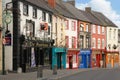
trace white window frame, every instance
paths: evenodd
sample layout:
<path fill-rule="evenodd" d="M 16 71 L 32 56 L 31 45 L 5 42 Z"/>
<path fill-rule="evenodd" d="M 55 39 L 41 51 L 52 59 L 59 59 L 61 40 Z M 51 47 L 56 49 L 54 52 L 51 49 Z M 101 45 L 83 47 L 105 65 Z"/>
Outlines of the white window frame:
<path fill-rule="evenodd" d="M 92 32 L 95 33 L 96 33 L 96 29 L 95 25 L 92 25 Z"/>
<path fill-rule="evenodd" d="M 100 26 L 98 26 L 98 34 L 100 34 Z"/>
<path fill-rule="evenodd" d="M 102 27 L 102 34 L 105 34 L 105 27 Z"/>
<path fill-rule="evenodd" d="M 101 46 L 101 41 L 99 37 L 98 39 L 98 42 L 97 43 L 98 45 L 97 46 L 99 50 Z"/>
<path fill-rule="evenodd" d="M 96 38 L 92 38 L 92 48 L 96 48 Z"/>
<path fill-rule="evenodd" d="M 105 41 L 106 40 L 102 39 L 102 49 L 104 49 Z"/>

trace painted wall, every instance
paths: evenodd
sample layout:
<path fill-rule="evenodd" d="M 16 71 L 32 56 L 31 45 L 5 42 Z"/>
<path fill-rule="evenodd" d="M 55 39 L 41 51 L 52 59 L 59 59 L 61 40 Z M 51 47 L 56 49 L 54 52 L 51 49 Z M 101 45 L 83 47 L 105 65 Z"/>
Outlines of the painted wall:
<path fill-rule="evenodd" d="M 20 29 L 21 35 L 22 33 L 25 34 L 25 33 L 26 19 L 31 20 L 35 22 L 35 37 L 40 37 L 38 38 L 43 37 L 45 36 L 40 34 L 42 34 L 40 30 L 40 23 L 44 23 L 42 20 L 42 10 L 38 9 L 37 10 L 37 18 L 33 18 L 33 14 L 32 9 L 33 11 L 33 6 L 32 5 L 28 5 L 29 8 L 28 13 L 29 11 L 29 16 L 27 16 L 23 15 L 23 3 L 21 2 L 20 3 L 19 1 L 21 14 L 20 19 L 21 17 L 20 21 L 21 19 L 20 24 L 21 25 Z M 48 23 L 48 13 L 46 13 L 46 24 L 47 22 L 49 27 L 50 25 L 50 31 L 51 29 L 51 23 Z M 50 37 L 51 37 L 51 35 L 51 34 L 47 36 Z"/>
<path fill-rule="evenodd" d="M 65 36 L 68 36 L 69 41 L 68 39 L 69 42 L 68 43 L 69 47 L 67 48 L 72 48 L 72 37 L 75 37 L 76 38 L 75 42 L 76 40 L 76 44 L 75 45 L 77 49 L 77 39 L 78 41 L 77 36 L 77 20 L 72 19 L 68 18 L 66 18 L 68 21 L 68 26 L 69 28 L 65 30 Z M 72 22 L 73 20 L 75 23 L 75 31 L 72 30 L 72 24 L 71 26 Z"/>
<path fill-rule="evenodd" d="M 117 49 L 114 50 L 113 47 L 114 43 L 117 47 L 118 43 L 118 28 L 114 27 L 112 27 L 108 26 L 107 29 L 107 40 L 106 44 L 107 42 L 106 47 L 108 51 L 118 51 L 118 46 Z M 110 44 L 110 48 L 109 50 L 109 46 Z"/>
<path fill-rule="evenodd" d="M 106 46 L 106 27 L 103 26 L 95 25 L 94 24 L 91 25 L 91 47 L 92 47 L 92 49 L 105 49 Z M 98 39 L 100 40 L 100 47 L 98 47 Z M 104 40 L 104 47 L 102 47 L 102 40 Z M 92 46 L 94 45 L 93 43 L 94 43 L 93 38 L 95 39 L 95 47 Z M 103 28 L 104 28 L 104 33 L 102 31 Z M 100 31 L 100 33 L 98 33 L 98 30 Z M 98 27 L 100 27 L 98 28 Z M 103 27 L 103 28 L 102 28 Z"/>
<path fill-rule="evenodd" d="M 53 19 L 52 17 L 53 21 L 52 26 L 52 34 L 51 32 L 52 36 L 52 40 L 53 38 L 55 40 L 55 44 L 53 45 L 58 46 L 60 47 L 65 46 L 65 18 L 61 17 L 60 17 L 53 15 Z"/>

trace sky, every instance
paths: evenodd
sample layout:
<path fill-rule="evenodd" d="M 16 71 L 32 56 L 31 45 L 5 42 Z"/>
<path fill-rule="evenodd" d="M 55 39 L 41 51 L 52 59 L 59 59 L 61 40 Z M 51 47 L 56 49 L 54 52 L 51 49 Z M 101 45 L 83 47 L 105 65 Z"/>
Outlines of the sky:
<path fill-rule="evenodd" d="M 118 26 L 119 29 L 120 27 L 120 0 L 76 0 L 76 7 L 83 10 L 86 8 L 84 7 L 91 7 L 92 10 L 97 11 L 102 13 L 107 17 Z"/>

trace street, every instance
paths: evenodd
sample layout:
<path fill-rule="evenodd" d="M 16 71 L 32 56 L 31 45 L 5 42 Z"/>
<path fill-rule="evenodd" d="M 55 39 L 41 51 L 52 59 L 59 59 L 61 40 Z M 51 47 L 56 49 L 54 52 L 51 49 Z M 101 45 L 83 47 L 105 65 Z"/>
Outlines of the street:
<path fill-rule="evenodd" d="M 120 80 L 120 68 L 115 68 L 117 69 L 103 69 L 95 70 L 91 70 L 80 73 L 78 73 L 68 77 L 69 76 L 59 79 L 62 80 Z"/>

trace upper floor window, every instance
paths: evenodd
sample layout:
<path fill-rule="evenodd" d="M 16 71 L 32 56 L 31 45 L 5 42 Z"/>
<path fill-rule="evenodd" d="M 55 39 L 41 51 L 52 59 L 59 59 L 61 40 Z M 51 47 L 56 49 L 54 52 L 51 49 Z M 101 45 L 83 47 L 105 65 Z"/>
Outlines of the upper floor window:
<path fill-rule="evenodd" d="M 86 32 L 90 31 L 89 30 L 89 27 L 87 23 L 86 25 Z"/>
<path fill-rule="evenodd" d="M 92 48 L 96 48 L 96 39 L 94 37 L 92 40 Z"/>
<path fill-rule="evenodd" d="M 90 39 L 87 35 L 86 37 L 86 48 L 89 48 L 90 44 L 89 46 L 89 39 Z"/>
<path fill-rule="evenodd" d="M 30 20 L 26 20 L 26 36 L 30 37 L 34 37 L 34 33 L 35 25 L 34 21 Z"/>
<path fill-rule="evenodd" d="M 82 24 L 80 24 L 80 31 L 84 31 L 84 25 Z"/>
<path fill-rule="evenodd" d="M 104 49 L 104 45 L 105 47 L 104 43 L 105 45 L 104 40 L 104 39 L 102 39 L 102 49 Z"/>
<path fill-rule="evenodd" d="M 66 30 L 69 29 L 69 24 L 67 19 L 65 22 L 65 28 Z"/>
<path fill-rule="evenodd" d="M 50 24 L 52 21 L 52 16 L 53 15 L 49 14 L 48 21 Z"/>
<path fill-rule="evenodd" d="M 35 8 L 33 8 L 33 18 L 37 18 L 37 9 Z"/>
<path fill-rule="evenodd" d="M 96 33 L 96 26 L 94 24 L 92 27 L 92 32 L 95 33 Z"/>
<path fill-rule="evenodd" d="M 84 36 L 82 35 L 80 35 L 80 48 L 84 48 Z"/>
<path fill-rule="evenodd" d="M 101 43 L 100 39 L 98 39 L 98 49 L 100 49 Z"/>
<path fill-rule="evenodd" d="M 71 28 L 72 26 L 72 31 L 75 31 L 76 30 L 76 26 L 75 21 L 72 21 L 72 25 Z"/>
<path fill-rule="evenodd" d="M 24 15 L 28 15 L 28 5 L 27 4 L 23 4 L 23 13 Z"/>
<path fill-rule="evenodd" d="M 114 29 L 114 32 L 113 39 L 116 39 L 116 29 Z"/>
<path fill-rule="evenodd" d="M 76 40 L 75 39 L 77 38 L 73 37 L 72 38 L 72 48 L 76 48 Z"/>
<path fill-rule="evenodd" d="M 46 21 L 46 14 L 43 10 L 42 15 L 42 20 L 45 21 Z"/>
<path fill-rule="evenodd" d="M 98 26 L 98 34 L 100 34 L 100 26 Z"/>
<path fill-rule="evenodd" d="M 109 39 L 111 39 L 111 28 L 109 31 Z"/>
<path fill-rule="evenodd" d="M 69 37 L 67 36 L 65 36 L 65 42 L 67 49 L 69 46 Z"/>
<path fill-rule="evenodd" d="M 106 28 L 102 27 L 102 34 L 105 34 L 105 29 Z"/>

